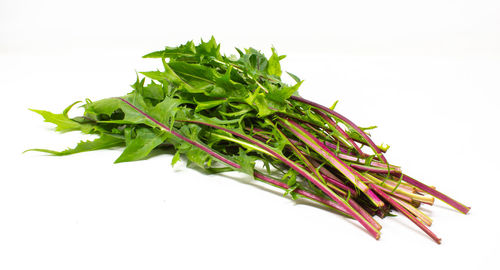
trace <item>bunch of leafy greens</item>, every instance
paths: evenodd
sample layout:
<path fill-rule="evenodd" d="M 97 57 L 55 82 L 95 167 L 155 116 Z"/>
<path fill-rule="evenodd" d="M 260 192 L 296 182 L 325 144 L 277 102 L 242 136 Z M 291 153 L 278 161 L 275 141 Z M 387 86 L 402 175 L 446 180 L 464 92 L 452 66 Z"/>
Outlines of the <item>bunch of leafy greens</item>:
<path fill-rule="evenodd" d="M 60 114 L 39 110 L 32 110 L 44 117 L 46 121 L 56 124 L 56 132 L 79 131 L 100 136 L 92 141 L 82 141 L 75 148 L 59 151 L 40 149 L 30 149 L 57 155 L 66 155 L 81 152 L 125 146 L 124 150 L 115 162 L 124 162 L 145 159 L 154 148 L 173 147 L 176 152 L 172 160 L 174 165 L 183 154 L 190 165 L 198 166 L 210 172 L 220 172 L 236 170 L 252 175 L 256 179 L 285 190 L 285 195 L 305 197 L 327 206 L 344 215 L 356 219 L 374 238 L 379 239 L 381 226 L 372 216 L 377 215 L 384 217 L 392 209 L 397 210 L 410 219 L 439 244 L 441 240 L 427 228 L 433 221 L 418 209 L 421 203 L 432 204 L 435 196 L 463 213 L 467 213 L 471 209 L 432 188 L 404 174 L 400 167 L 389 164 L 383 154 L 388 147 L 377 146 L 365 131 L 371 128 L 361 128 L 334 110 L 298 96 L 297 91 L 302 82 L 297 76 L 288 73 L 295 83 L 290 85 L 283 82 L 280 62 L 284 57 L 272 49 L 272 54 L 268 59 L 259 51 L 252 48 L 243 50 L 236 49 L 239 55 L 228 57 L 220 54 L 220 45 L 213 39 L 196 45 L 191 41 L 177 47 L 170 47 L 148 54 L 143 57 L 161 59 L 163 69 L 154 71 L 141 72 L 142 76 L 132 86 L 132 91 L 124 96 L 104 99 L 93 102 L 87 100 L 83 107 L 85 111 L 81 117 L 70 118 L 67 113 L 76 103 L 69 106 Z"/>

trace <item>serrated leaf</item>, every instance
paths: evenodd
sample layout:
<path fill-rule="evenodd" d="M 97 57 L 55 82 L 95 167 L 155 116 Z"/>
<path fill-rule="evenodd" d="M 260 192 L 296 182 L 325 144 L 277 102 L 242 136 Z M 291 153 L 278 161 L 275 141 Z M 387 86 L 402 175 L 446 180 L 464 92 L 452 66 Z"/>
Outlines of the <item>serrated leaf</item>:
<path fill-rule="evenodd" d="M 301 81 L 296 84 L 292 86 L 287 86 L 279 87 L 273 86 L 275 87 L 268 87 L 269 91 L 266 95 L 266 98 L 272 101 L 282 104 L 284 104 L 288 98 L 290 98 L 299 88 L 302 83 L 302 81 Z"/>
<path fill-rule="evenodd" d="M 224 96 L 221 97 L 223 97 L 244 98 L 248 96 L 248 91 L 244 85 L 240 83 L 236 82 L 231 79 L 232 69 L 233 68 L 229 68 L 224 75 L 216 79 L 216 86 L 222 89 L 224 89 Z M 211 95 L 214 96 L 216 95 Z"/>
<path fill-rule="evenodd" d="M 161 84 L 157 84 L 152 81 L 151 83 L 144 87 L 143 87 L 141 92 L 140 93 L 144 98 L 155 99 L 153 100 L 162 101 L 164 98 L 164 93 L 163 88 Z"/>
<path fill-rule="evenodd" d="M 78 143 L 76 147 L 61 151 L 57 151 L 45 149 L 29 149 L 24 152 L 30 151 L 34 151 L 43 152 L 58 156 L 62 156 L 67 155 L 84 152 L 98 150 L 103 149 L 107 149 L 124 145 L 124 139 L 115 136 L 103 134 L 98 138 L 94 140 L 90 141 L 82 141 Z"/>
<path fill-rule="evenodd" d="M 268 74 L 278 76 L 276 77 L 280 77 L 282 73 L 281 66 L 279 61 L 285 57 L 279 57 L 274 47 L 270 49 L 272 49 L 272 54 L 270 58 L 269 59 L 267 69 Z"/>
<path fill-rule="evenodd" d="M 172 58 L 191 57 L 195 55 L 196 51 L 195 46 L 193 41 L 189 41 L 185 44 L 177 47 L 165 47 L 165 49 L 160 51 L 157 51 L 144 55 L 143 58 Z"/>
<path fill-rule="evenodd" d="M 200 167 L 203 168 L 207 167 L 205 165 L 205 164 L 208 159 L 209 159 L 210 155 L 201 149 L 194 146 L 190 146 L 184 154 L 185 154 L 187 158 L 190 163 L 194 163 Z"/>
<path fill-rule="evenodd" d="M 218 100 L 200 101 L 195 101 L 197 105 L 195 112 L 199 112 L 203 110 L 210 109 L 214 107 L 218 106 L 228 101 L 225 99 L 218 99 Z"/>
<path fill-rule="evenodd" d="M 178 151 L 177 150 L 173 157 L 171 163 L 172 168 L 180 159 L 180 152 Z"/>
<path fill-rule="evenodd" d="M 143 127 L 135 128 L 135 136 L 133 137 L 131 136 L 126 139 L 126 147 L 123 152 L 118 158 L 115 163 L 134 161 L 142 159 L 146 157 L 153 149 L 159 145 L 164 142 L 167 137 L 166 133 L 160 130 Z"/>
<path fill-rule="evenodd" d="M 257 109 L 259 118 L 260 117 L 264 117 L 269 115 L 273 113 L 273 110 L 270 109 L 265 95 L 261 93 L 261 94 L 256 95 L 256 96 L 253 101 L 253 106 L 254 104 Z"/>
<path fill-rule="evenodd" d="M 151 115 L 157 120 L 162 123 L 167 125 L 168 127 L 171 123 L 171 118 L 172 120 L 178 110 L 179 105 L 183 103 L 183 101 L 179 99 L 169 97 L 165 97 L 163 101 L 157 104 L 151 111 Z"/>
<path fill-rule="evenodd" d="M 171 61 L 168 65 L 177 75 L 186 80 L 201 80 L 210 83 L 215 83 L 216 79 L 221 76 L 213 69 L 199 64 L 192 64 L 184 62 Z"/>
<path fill-rule="evenodd" d="M 80 129 L 80 125 L 79 123 L 68 118 L 67 113 L 67 112 L 63 114 L 55 114 L 51 112 L 43 110 L 29 109 L 32 111 L 39 114 L 43 117 L 45 122 L 47 122 L 55 124 L 56 126 L 55 130 L 61 132 L 65 132 L 78 130 Z"/>
<path fill-rule="evenodd" d="M 254 170 L 255 166 L 255 162 L 256 158 L 252 156 L 247 155 L 247 154 L 244 150 L 240 148 L 238 153 L 233 159 L 241 166 L 239 170 L 249 175 L 253 175 Z"/>
<path fill-rule="evenodd" d="M 198 46 L 196 46 L 197 55 L 201 61 L 199 62 L 203 62 L 203 59 L 208 57 L 212 57 L 216 59 L 222 59 L 222 57 L 220 53 L 220 44 L 217 44 L 214 37 L 212 36 L 210 40 L 208 42 L 204 42 L 202 39 Z"/>

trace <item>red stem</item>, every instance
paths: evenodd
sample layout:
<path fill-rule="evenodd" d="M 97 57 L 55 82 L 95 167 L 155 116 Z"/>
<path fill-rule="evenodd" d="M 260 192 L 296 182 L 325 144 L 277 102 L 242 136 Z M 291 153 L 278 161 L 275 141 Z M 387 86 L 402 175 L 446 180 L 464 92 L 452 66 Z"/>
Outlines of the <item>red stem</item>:
<path fill-rule="evenodd" d="M 291 99 L 307 104 L 320 109 L 338 118 L 350 126 L 358 132 L 366 141 L 373 150 L 379 155 L 381 160 L 385 163 L 388 163 L 381 151 L 379 147 L 374 143 L 368 135 L 355 124 L 351 121 L 342 115 L 324 106 L 319 104 L 297 96 L 291 96 Z"/>
<path fill-rule="evenodd" d="M 295 189 L 293 192 L 313 200 L 329 206 L 342 213 L 350 217 L 350 216 L 346 211 L 346 210 L 339 205 L 330 200 L 325 199 L 320 197 L 301 189 Z M 267 176 L 259 172 L 255 171 L 253 175 L 263 181 L 279 187 L 285 189 L 289 189 L 290 187 L 286 184 L 284 183 Z"/>
<path fill-rule="evenodd" d="M 408 211 L 402 206 L 384 192 L 378 188 L 375 184 L 369 183 L 370 187 L 390 204 L 400 212 L 406 216 L 408 218 L 420 228 L 436 242 L 436 243 L 441 244 L 441 239 L 436 236 L 432 231 L 421 222 L 412 214 Z"/>
<path fill-rule="evenodd" d="M 432 188 L 404 174 L 403 175 L 403 181 L 404 181 L 412 185 L 441 200 L 459 211 L 465 214 L 469 212 L 470 208 L 440 192 L 435 189 Z M 394 173 L 395 177 L 400 177 L 402 173 Z"/>
<path fill-rule="evenodd" d="M 319 110 L 318 109 L 314 109 L 314 113 L 315 112 L 332 126 L 344 136 L 344 137 L 355 149 L 361 156 L 365 156 L 366 155 L 360 148 L 353 140 L 353 139 L 349 137 L 347 133 L 329 117 Z"/>
<path fill-rule="evenodd" d="M 341 173 L 364 193 L 365 193 L 370 200 L 375 206 L 380 207 L 385 204 L 364 184 L 369 181 L 366 179 L 355 170 L 350 167 L 342 161 L 335 155 L 321 142 L 302 127 L 291 119 L 287 119 L 289 125 L 283 121 L 279 121 L 284 127 L 288 128 L 289 131 L 293 133 L 305 143 L 309 145 L 312 149 L 322 156 L 334 167 L 341 172 Z M 293 126 L 301 132 L 299 132 L 293 128 L 290 128 Z"/>
<path fill-rule="evenodd" d="M 117 98 L 120 100 L 124 102 L 138 112 L 150 120 L 175 136 L 195 146 L 199 147 L 199 148 L 213 156 L 227 164 L 233 167 L 240 168 L 240 165 L 224 157 L 220 154 L 205 146 L 197 142 L 193 141 L 186 137 L 172 130 L 165 125 L 155 119 L 138 108 L 126 100 L 122 98 Z"/>

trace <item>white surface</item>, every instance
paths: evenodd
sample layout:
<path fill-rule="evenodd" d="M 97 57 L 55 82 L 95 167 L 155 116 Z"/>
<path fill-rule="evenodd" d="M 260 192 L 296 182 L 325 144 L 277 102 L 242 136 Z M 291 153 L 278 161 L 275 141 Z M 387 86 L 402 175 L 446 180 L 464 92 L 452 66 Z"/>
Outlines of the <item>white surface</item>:
<path fill-rule="evenodd" d="M 284 2 L 256 1 L 242 3 L 209 1 L 198 3 L 131 2 L 1 1 L 0 6 L 0 63 L 2 168 L 0 179 L 0 269 L 304 269 L 357 267 L 375 269 L 470 268 L 491 269 L 500 253 L 498 225 L 498 139 L 500 52 L 500 6 L 498 1 L 421 1 L 410 4 L 406 1 L 353 1 L 348 3 L 311 1 Z M 77 134 L 57 134 L 27 107 L 60 111 L 68 104 L 88 97 L 94 99 L 125 94 L 135 77 L 135 72 L 159 66 L 157 62 L 139 58 L 145 53 L 192 39 L 209 38 L 213 33 L 226 53 L 233 53 L 232 47 L 252 46 L 267 51 L 271 45 L 288 55 L 283 67 L 306 80 L 301 90 L 303 96 L 327 105 L 339 98 L 338 110 L 360 125 L 379 125 L 372 133 L 376 142 L 388 143 L 392 146 L 387 156 L 391 162 L 401 165 L 411 175 L 473 207 L 467 217 L 440 203 L 423 209 L 435 220 L 431 228 L 444 241 L 439 246 L 403 217 L 383 219 L 382 239 L 375 241 L 353 221 L 303 203 L 297 203 L 239 174 L 208 176 L 180 165 L 170 167 L 171 155 L 156 156 L 145 161 L 117 165 L 112 163 L 120 151 L 101 151 L 57 158 L 35 153 L 21 154 L 23 150 L 33 147 L 60 149 L 73 145 L 82 137 Z"/>

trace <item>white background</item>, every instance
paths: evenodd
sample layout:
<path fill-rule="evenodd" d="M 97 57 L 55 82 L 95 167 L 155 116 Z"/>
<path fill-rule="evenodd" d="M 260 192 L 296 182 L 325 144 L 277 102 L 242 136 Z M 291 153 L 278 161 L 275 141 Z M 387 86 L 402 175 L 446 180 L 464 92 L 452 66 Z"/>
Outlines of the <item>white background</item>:
<path fill-rule="evenodd" d="M 270 1 L 128 1 L 36 1 L 0 0 L 1 169 L 0 174 L 0 269 L 319 269 L 344 269 L 348 267 L 378 269 L 416 269 L 459 268 L 492 269 L 498 262 L 500 237 L 498 230 L 499 150 L 498 143 L 500 72 L 500 1 L 284 1 L 279 3 Z M 431 229 L 444 240 L 439 246 L 402 216 L 379 220 L 383 226 L 381 240 L 375 241 L 355 222 L 300 201 L 295 202 L 241 174 L 209 176 L 180 164 L 170 167 L 171 155 L 157 155 L 147 160 L 124 164 L 112 164 L 121 151 L 107 150 L 59 158 L 37 153 L 20 154 L 24 150 L 32 147 L 63 149 L 83 138 L 80 134 L 55 134 L 51 126 L 26 108 L 44 109 L 59 112 L 73 101 L 124 95 L 135 78 L 135 72 L 159 67 L 157 60 L 141 59 L 142 54 L 191 40 L 208 39 L 213 34 L 226 54 L 235 53 L 233 47 L 255 47 L 267 53 L 272 45 L 288 56 L 283 62 L 283 68 L 300 76 L 305 82 L 300 90 L 302 95 L 328 106 L 339 98 L 338 110 L 362 126 L 379 125 L 372 133 L 375 141 L 391 144 L 387 157 L 392 163 L 400 165 L 411 175 L 472 206 L 471 214 L 463 215 L 440 202 L 422 209 L 434 219 Z"/>

